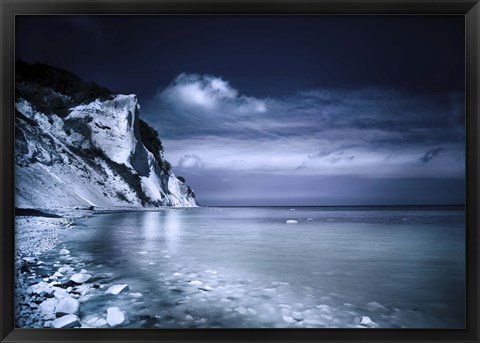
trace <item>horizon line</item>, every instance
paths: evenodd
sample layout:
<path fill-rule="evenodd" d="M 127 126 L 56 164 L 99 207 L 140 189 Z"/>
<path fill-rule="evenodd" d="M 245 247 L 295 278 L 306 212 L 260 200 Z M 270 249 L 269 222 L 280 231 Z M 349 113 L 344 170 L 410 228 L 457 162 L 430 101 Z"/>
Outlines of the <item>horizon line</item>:
<path fill-rule="evenodd" d="M 308 207 L 464 207 L 467 205 L 463 204 L 418 204 L 410 205 L 412 204 L 391 205 L 387 205 L 382 205 L 198 205 L 201 207 L 287 207 L 291 208 Z"/>

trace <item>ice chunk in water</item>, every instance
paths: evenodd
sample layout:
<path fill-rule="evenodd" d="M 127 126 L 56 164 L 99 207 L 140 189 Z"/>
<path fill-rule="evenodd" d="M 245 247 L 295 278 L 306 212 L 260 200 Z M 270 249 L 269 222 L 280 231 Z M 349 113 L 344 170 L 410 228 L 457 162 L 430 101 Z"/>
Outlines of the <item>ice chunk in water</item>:
<path fill-rule="evenodd" d="M 296 224 L 299 222 L 296 220 L 287 220 L 286 223 L 289 224 Z"/>

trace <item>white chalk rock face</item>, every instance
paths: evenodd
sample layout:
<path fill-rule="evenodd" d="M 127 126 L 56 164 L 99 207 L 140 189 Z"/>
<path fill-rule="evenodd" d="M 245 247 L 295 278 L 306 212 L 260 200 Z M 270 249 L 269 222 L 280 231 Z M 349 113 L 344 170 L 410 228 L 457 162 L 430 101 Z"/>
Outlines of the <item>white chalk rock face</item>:
<path fill-rule="evenodd" d="M 98 100 L 70 108 L 67 116 L 61 118 L 57 115 L 38 112 L 28 99 L 19 99 L 15 106 L 20 115 L 16 116 L 16 126 L 18 134 L 16 141 L 16 206 L 21 207 L 92 206 L 135 206 L 176 206 L 187 207 L 198 206 L 193 192 L 170 171 L 163 170 L 153 153 L 144 146 L 140 130 L 140 108 L 135 95 L 115 95 L 109 100 Z M 68 255 L 66 249 L 62 249 L 60 255 Z"/>
<path fill-rule="evenodd" d="M 79 301 L 73 298 L 68 297 L 64 297 L 59 300 L 59 302 L 57 306 L 56 305 L 55 313 L 57 317 L 59 317 L 70 314 L 77 314 L 79 311 L 80 305 Z"/>
<path fill-rule="evenodd" d="M 110 327 L 117 327 L 122 326 L 128 323 L 128 318 L 125 311 L 121 311 L 118 307 L 109 307 L 107 310 L 107 322 Z"/>
<path fill-rule="evenodd" d="M 77 315 L 69 314 L 56 319 L 52 321 L 51 326 L 51 327 L 56 328 L 71 328 L 75 327 L 80 326 L 80 321 Z"/>
<path fill-rule="evenodd" d="M 126 284 L 123 284 L 119 285 L 114 285 L 107 289 L 108 290 L 104 293 L 107 294 L 117 295 L 125 291 L 129 290 L 129 286 Z"/>

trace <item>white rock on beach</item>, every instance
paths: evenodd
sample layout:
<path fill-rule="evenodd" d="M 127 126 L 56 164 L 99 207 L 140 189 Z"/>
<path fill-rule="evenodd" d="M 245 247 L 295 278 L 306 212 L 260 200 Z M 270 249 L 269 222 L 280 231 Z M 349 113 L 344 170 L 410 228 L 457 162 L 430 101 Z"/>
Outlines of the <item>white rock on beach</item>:
<path fill-rule="evenodd" d="M 52 294 L 54 291 L 54 289 L 45 282 L 41 281 L 43 282 L 40 282 L 31 286 L 30 288 L 32 293 L 35 293 L 41 295 L 45 293 L 48 294 Z"/>
<path fill-rule="evenodd" d="M 121 326 L 127 323 L 128 319 L 125 311 L 121 311 L 118 307 L 109 307 L 107 310 L 107 322 L 110 327 L 116 327 Z"/>
<path fill-rule="evenodd" d="M 57 271 L 57 272 L 54 273 L 53 276 L 59 278 L 57 277 L 61 277 L 65 276 L 61 273 Z"/>
<path fill-rule="evenodd" d="M 295 220 L 287 220 L 286 223 L 289 224 L 296 224 L 299 222 Z"/>
<path fill-rule="evenodd" d="M 73 272 L 74 270 L 74 268 L 70 266 L 66 265 L 63 266 L 58 269 L 59 274 L 60 273 L 64 273 L 62 274 L 69 272 Z"/>
<path fill-rule="evenodd" d="M 55 287 L 54 296 L 57 299 L 61 299 L 70 296 L 68 292 L 64 289 L 63 288 Z"/>
<path fill-rule="evenodd" d="M 70 314 L 77 314 L 79 311 L 80 304 L 78 300 L 69 297 L 65 297 L 61 299 L 56 307 L 55 312 L 56 316 L 59 317 Z"/>
<path fill-rule="evenodd" d="M 44 301 L 39 305 L 39 309 L 42 316 L 47 316 L 55 313 L 55 309 L 58 303 L 58 300 L 54 298 L 49 298 Z"/>
<path fill-rule="evenodd" d="M 56 328 L 72 328 L 76 326 L 80 326 L 80 322 L 78 316 L 77 316 L 73 314 L 69 314 L 56 319 L 52 321 L 51 326 L 51 327 Z"/>
<path fill-rule="evenodd" d="M 89 274 L 79 273 L 75 273 L 77 274 L 73 274 L 70 278 L 70 280 L 78 284 L 81 284 L 87 282 L 93 276 Z"/>
<path fill-rule="evenodd" d="M 107 291 L 105 291 L 105 294 L 108 294 L 117 295 L 125 291 L 129 290 L 129 288 L 128 284 L 122 284 L 118 285 L 114 285 L 107 289 Z"/>

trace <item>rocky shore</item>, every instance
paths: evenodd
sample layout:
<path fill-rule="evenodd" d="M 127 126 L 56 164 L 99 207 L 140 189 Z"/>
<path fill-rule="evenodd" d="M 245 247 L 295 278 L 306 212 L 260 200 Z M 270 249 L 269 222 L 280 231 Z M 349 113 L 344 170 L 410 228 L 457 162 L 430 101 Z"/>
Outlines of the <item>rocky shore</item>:
<path fill-rule="evenodd" d="M 102 284 L 97 278 L 84 268 L 84 263 L 76 260 L 72 253 L 59 245 L 70 231 L 75 229 L 75 220 L 81 218 L 92 215 L 92 210 L 80 210 L 76 211 L 42 215 L 40 211 L 32 216 L 28 215 L 16 216 L 16 326 L 20 328 L 89 328 L 120 327 L 128 324 L 128 317 L 126 312 L 115 306 L 109 307 L 105 313 L 97 314 L 89 314 L 81 310 L 83 305 L 95 294 L 103 294 L 110 297 L 116 296 L 129 290 L 129 286 L 125 284 L 115 285 Z M 52 264 L 48 264 L 40 259 L 41 253 L 50 252 L 58 253 L 58 260 Z"/>

